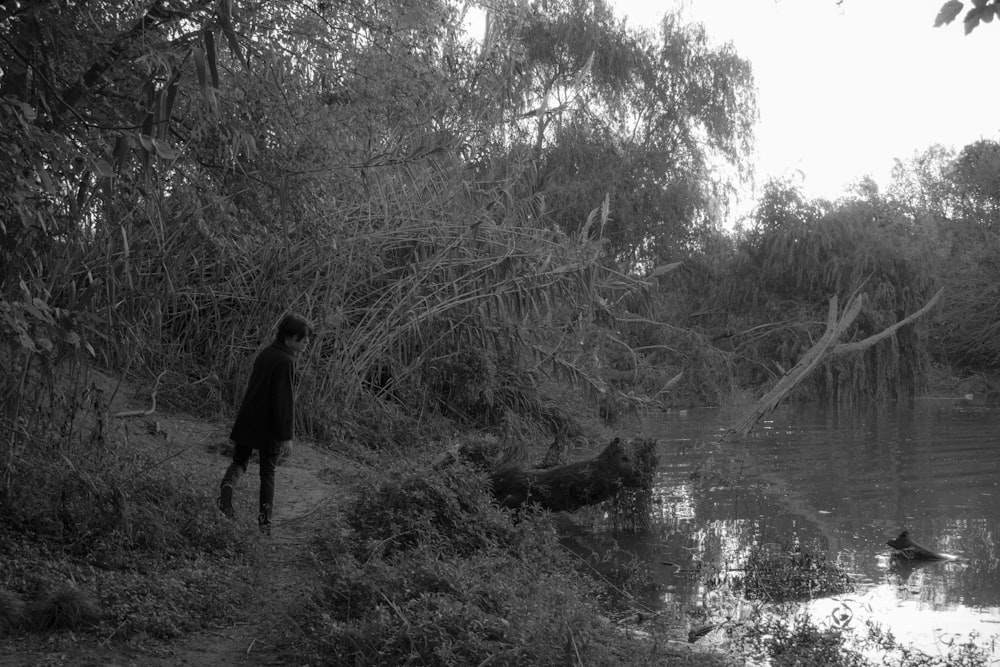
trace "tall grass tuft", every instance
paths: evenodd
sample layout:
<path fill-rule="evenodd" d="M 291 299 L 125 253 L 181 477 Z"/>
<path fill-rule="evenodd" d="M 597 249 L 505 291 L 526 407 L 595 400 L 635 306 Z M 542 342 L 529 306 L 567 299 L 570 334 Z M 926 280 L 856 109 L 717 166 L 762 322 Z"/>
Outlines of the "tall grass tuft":
<path fill-rule="evenodd" d="M 64 629 L 77 630 L 98 624 L 103 616 L 102 609 L 93 595 L 71 584 L 66 583 L 47 594 L 33 604 L 30 610 L 32 626 L 37 630 L 43 631 Z"/>

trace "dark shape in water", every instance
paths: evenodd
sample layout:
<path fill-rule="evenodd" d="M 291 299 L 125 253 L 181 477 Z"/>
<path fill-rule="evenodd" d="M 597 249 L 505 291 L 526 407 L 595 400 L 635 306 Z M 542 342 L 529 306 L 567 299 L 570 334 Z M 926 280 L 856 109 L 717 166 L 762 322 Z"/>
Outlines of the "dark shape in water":
<path fill-rule="evenodd" d="M 958 560 L 956 556 L 931 550 L 917 543 L 910 539 L 908 532 L 904 530 L 899 536 L 887 542 L 888 545 L 894 549 L 893 557 L 898 558 L 921 561 L 953 561 Z"/>
<path fill-rule="evenodd" d="M 655 469 L 655 458 L 645 462 L 637 462 L 637 451 L 645 441 L 637 438 L 629 445 L 616 438 L 599 454 L 591 459 L 544 470 L 528 470 L 514 467 L 497 470 L 490 474 L 492 494 L 500 504 L 511 509 L 518 509 L 527 504 L 534 503 L 549 511 L 572 511 L 610 499 L 624 488 L 648 488 L 651 476 L 643 468 Z"/>

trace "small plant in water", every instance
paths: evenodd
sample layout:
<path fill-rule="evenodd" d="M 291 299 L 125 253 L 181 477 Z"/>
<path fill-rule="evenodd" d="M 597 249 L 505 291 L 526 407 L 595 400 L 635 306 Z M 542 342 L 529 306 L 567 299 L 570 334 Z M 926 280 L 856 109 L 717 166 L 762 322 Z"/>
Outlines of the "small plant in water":
<path fill-rule="evenodd" d="M 754 654 L 767 659 L 768 663 L 774 667 L 866 667 L 871 664 L 859 653 L 845 646 L 845 638 L 841 630 L 834 628 L 821 629 L 807 614 L 792 619 L 770 618 L 760 618 L 744 635 L 745 646 Z"/>
<path fill-rule="evenodd" d="M 744 568 L 744 576 L 733 581 L 733 589 L 742 593 L 747 599 L 771 602 L 788 602 L 841 594 L 854 591 L 854 585 L 847 573 L 835 565 L 828 562 L 825 556 L 811 553 L 798 547 L 775 549 L 768 546 L 758 546 L 751 551 Z"/>
<path fill-rule="evenodd" d="M 977 637 L 974 633 L 964 642 L 942 643 L 933 655 L 914 647 L 901 644 L 892 634 L 873 621 L 868 621 L 864 631 L 852 633 L 842 628 L 828 626 L 815 620 L 807 614 L 790 613 L 783 617 L 779 609 L 757 614 L 752 622 L 745 623 L 731 634 L 743 655 L 773 667 L 986 667 L 992 664 L 989 651 L 976 641 Z"/>
<path fill-rule="evenodd" d="M 976 642 L 978 635 L 972 632 L 964 642 L 940 643 L 940 653 L 930 655 L 918 649 L 900 644 L 893 634 L 870 620 L 867 624 L 867 635 L 860 643 L 865 648 L 873 650 L 881 655 L 881 665 L 888 667 L 986 667 L 993 664 L 989 651 Z"/>

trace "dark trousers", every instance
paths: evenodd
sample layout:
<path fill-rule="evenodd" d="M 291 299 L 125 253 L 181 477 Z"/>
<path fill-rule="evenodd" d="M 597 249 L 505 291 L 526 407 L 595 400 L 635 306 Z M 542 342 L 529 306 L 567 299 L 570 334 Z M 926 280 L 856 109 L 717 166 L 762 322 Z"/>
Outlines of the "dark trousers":
<path fill-rule="evenodd" d="M 260 483 L 259 488 L 259 511 L 258 520 L 260 525 L 269 525 L 274 498 L 274 481 L 279 452 L 275 445 L 268 448 L 259 450 Z M 246 470 L 255 448 L 250 446 L 235 443 L 233 459 L 224 476 L 221 485 L 234 486 Z"/>

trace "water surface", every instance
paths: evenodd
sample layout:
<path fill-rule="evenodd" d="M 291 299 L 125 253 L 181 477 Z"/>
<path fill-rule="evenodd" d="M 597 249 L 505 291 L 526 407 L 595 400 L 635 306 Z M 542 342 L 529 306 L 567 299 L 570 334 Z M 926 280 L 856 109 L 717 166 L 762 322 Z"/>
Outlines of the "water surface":
<path fill-rule="evenodd" d="M 858 591 L 809 605 L 812 615 L 855 626 L 870 617 L 928 653 L 952 640 L 978 633 L 981 644 L 1000 634 L 1000 410 L 950 400 L 920 399 L 907 406 L 864 410 L 803 406 L 784 407 L 759 424 L 746 441 L 722 448 L 708 445 L 739 416 L 711 409 L 679 411 L 644 416 L 640 431 L 659 440 L 660 469 L 656 479 L 653 531 L 639 536 L 616 535 L 618 544 L 648 564 L 658 585 L 645 602 L 664 613 L 691 620 L 691 627 L 731 610 L 732 600 L 722 600 L 702 574 L 736 572 L 755 544 L 801 545 L 850 572 Z M 911 571 L 893 569 L 886 542 L 904 530 L 922 545 L 962 557 L 958 563 L 938 563 Z M 600 516 L 592 516 L 590 530 L 609 533 Z"/>

